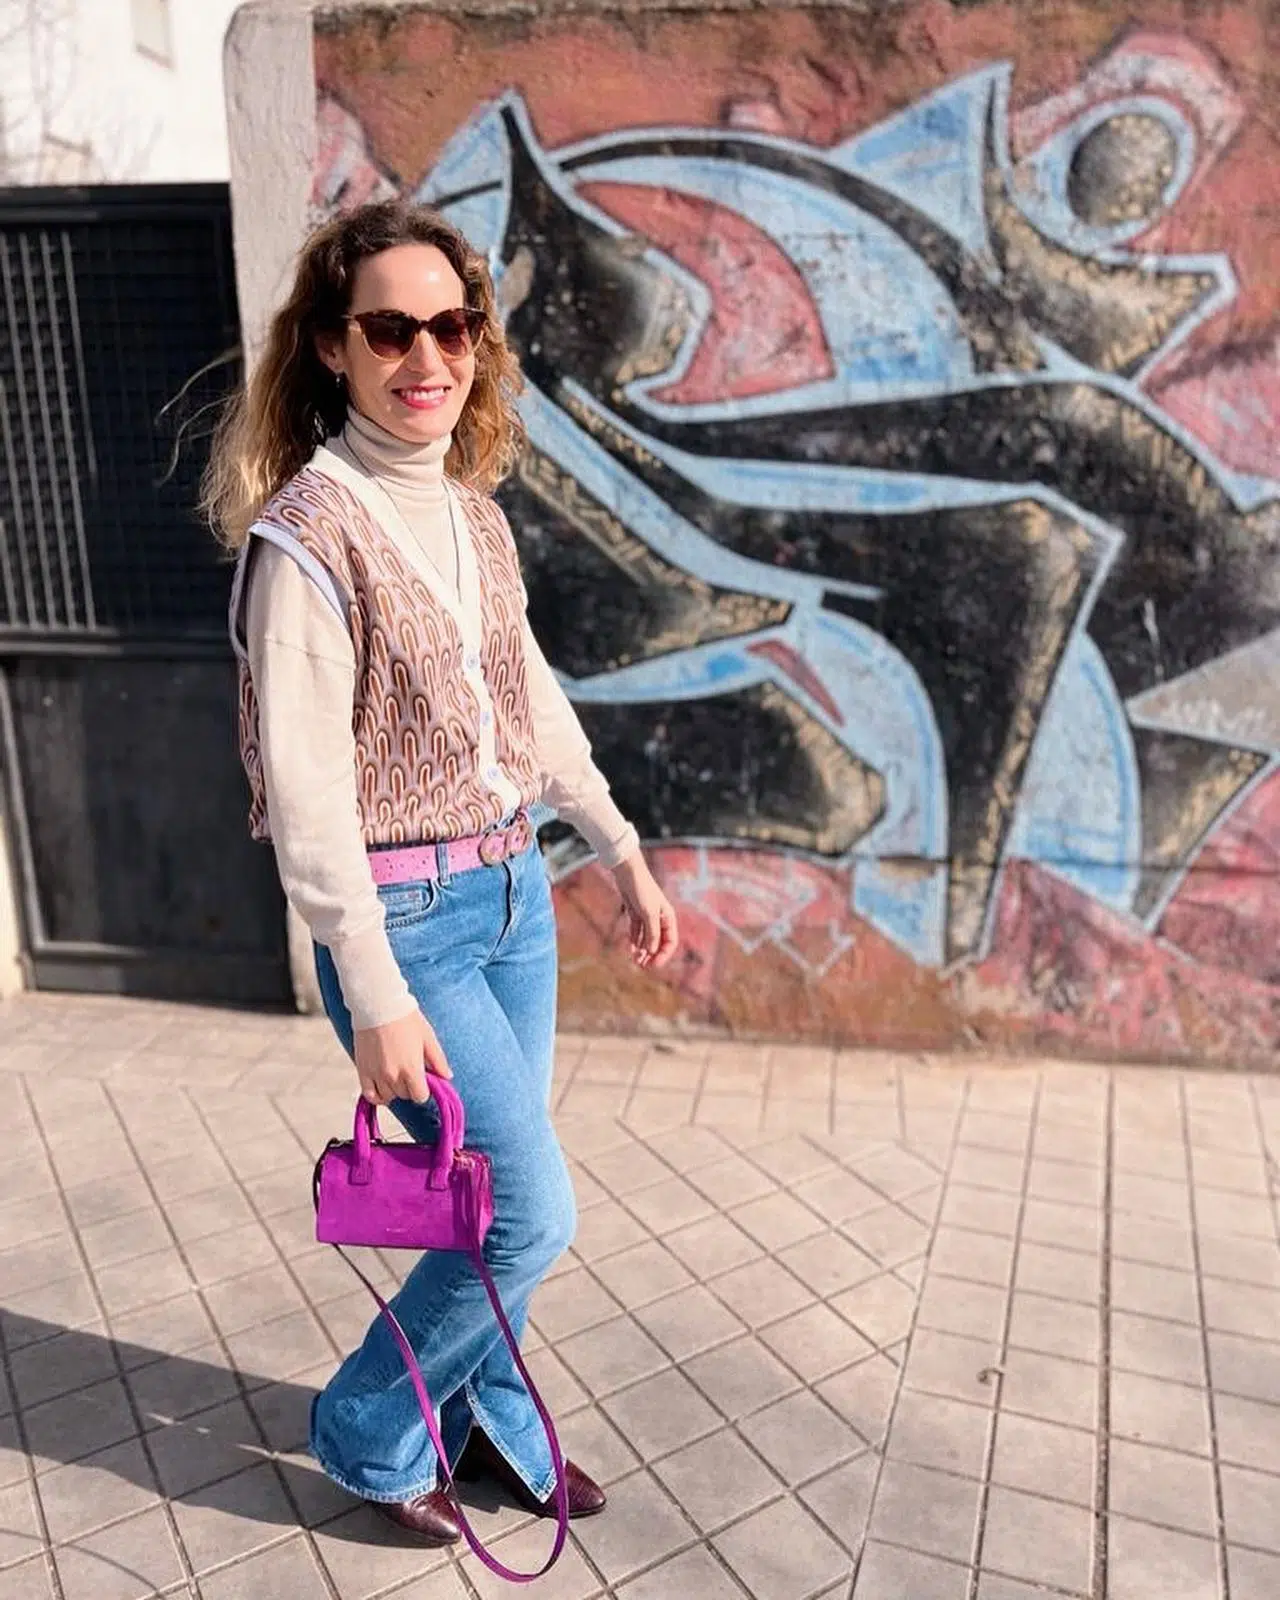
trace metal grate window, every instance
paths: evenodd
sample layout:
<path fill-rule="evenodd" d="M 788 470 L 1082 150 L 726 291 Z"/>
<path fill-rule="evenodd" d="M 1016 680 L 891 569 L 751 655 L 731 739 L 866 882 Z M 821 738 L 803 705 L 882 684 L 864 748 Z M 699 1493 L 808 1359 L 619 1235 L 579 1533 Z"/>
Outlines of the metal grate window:
<path fill-rule="evenodd" d="M 82 490 L 94 480 L 93 450 L 74 302 L 74 276 L 66 234 L 35 231 L 0 235 L 0 301 L 9 333 L 0 371 L 0 456 L 5 484 L 0 490 L 0 580 L 3 590 L 2 622 L 8 626 L 85 629 L 95 625 Z"/>
<path fill-rule="evenodd" d="M 238 337 L 226 191 L 217 185 L 192 204 L 189 191 L 147 191 L 130 205 L 123 190 L 85 216 L 42 214 L 39 200 L 0 196 L 0 530 L 0 632 L 7 634 L 204 634 L 222 630 L 228 571 L 193 511 L 213 407 L 236 377 Z"/>

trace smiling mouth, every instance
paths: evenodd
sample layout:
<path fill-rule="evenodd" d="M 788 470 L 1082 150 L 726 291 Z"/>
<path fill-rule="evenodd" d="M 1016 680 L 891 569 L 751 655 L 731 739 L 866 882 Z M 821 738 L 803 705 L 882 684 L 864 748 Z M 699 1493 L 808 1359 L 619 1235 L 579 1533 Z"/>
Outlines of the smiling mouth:
<path fill-rule="evenodd" d="M 424 385 L 398 388 L 392 391 L 399 401 L 411 409 L 422 411 L 436 409 L 448 399 L 452 391 L 451 386 L 445 385 Z"/>

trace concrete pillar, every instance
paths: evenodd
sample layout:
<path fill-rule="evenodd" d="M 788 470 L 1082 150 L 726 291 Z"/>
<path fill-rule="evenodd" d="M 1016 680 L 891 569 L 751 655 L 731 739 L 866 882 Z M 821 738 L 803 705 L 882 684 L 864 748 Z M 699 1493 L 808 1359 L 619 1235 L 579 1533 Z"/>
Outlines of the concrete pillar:
<path fill-rule="evenodd" d="M 224 49 L 234 239 L 239 310 L 246 353 L 251 362 L 260 344 L 269 315 L 286 288 L 295 254 L 307 230 L 315 146 L 315 83 L 310 6 L 290 0 L 254 0 L 238 9 L 229 26 Z"/>
<path fill-rule="evenodd" d="M 286 291 L 296 252 L 307 230 L 315 143 L 315 88 L 310 5 L 258 0 L 238 9 L 228 29 L 224 50 L 238 303 L 246 360 L 251 364 L 261 344 L 271 312 Z M 300 917 L 288 907 L 287 926 L 291 980 L 298 1010 L 308 1013 L 323 1009 L 314 971 L 311 937 Z"/>

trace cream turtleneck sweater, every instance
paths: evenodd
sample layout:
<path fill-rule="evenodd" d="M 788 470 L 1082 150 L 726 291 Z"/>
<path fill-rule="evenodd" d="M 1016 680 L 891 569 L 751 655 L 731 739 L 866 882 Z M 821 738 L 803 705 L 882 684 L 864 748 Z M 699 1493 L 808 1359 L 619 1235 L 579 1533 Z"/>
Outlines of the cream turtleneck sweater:
<path fill-rule="evenodd" d="M 330 949 L 357 1030 L 407 1016 L 414 1004 L 384 931 L 382 909 L 369 869 L 358 818 L 352 717 L 355 681 L 354 650 L 341 619 L 296 562 L 274 545 L 259 544 L 247 579 L 246 644 L 259 710 L 259 728 L 270 827 L 283 888 L 317 942 Z M 459 570 L 444 480 L 448 438 L 425 446 L 408 445 L 353 411 L 342 435 L 327 442 L 332 453 L 383 486 L 400 515 L 386 520 L 386 529 L 408 561 L 420 569 L 430 562 L 456 594 Z M 639 847 L 638 835 L 617 810 L 576 716 L 526 623 L 527 676 L 545 802 L 581 833 L 607 867 L 616 865 Z M 493 787 L 513 804 L 518 792 L 504 773 Z"/>

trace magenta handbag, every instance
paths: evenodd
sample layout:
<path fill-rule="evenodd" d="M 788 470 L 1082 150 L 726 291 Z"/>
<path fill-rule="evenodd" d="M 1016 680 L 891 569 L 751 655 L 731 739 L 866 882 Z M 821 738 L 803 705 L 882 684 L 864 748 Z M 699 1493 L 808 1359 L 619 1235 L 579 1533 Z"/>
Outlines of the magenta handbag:
<path fill-rule="evenodd" d="M 439 1111 L 441 1130 L 436 1146 L 384 1141 L 378 1137 L 377 1108 L 361 1097 L 357 1104 L 352 1141 L 331 1140 L 316 1164 L 313 1183 L 318 1241 L 340 1246 L 459 1251 L 470 1256 L 482 1279 L 503 1336 L 543 1423 L 556 1475 L 557 1530 L 553 1548 L 544 1566 L 534 1573 L 519 1573 L 505 1566 L 484 1549 L 461 1508 L 431 1401 L 412 1347 L 393 1312 L 363 1272 L 344 1253 L 344 1259 L 369 1290 L 397 1343 L 448 1486 L 467 1543 L 488 1569 L 513 1582 L 530 1582 L 545 1574 L 559 1558 L 568 1532 L 568 1503 L 564 1461 L 552 1419 L 526 1367 L 481 1250 L 494 1215 L 489 1157 L 464 1148 L 465 1122 L 462 1102 L 448 1081 L 429 1074 L 427 1081 Z"/>

